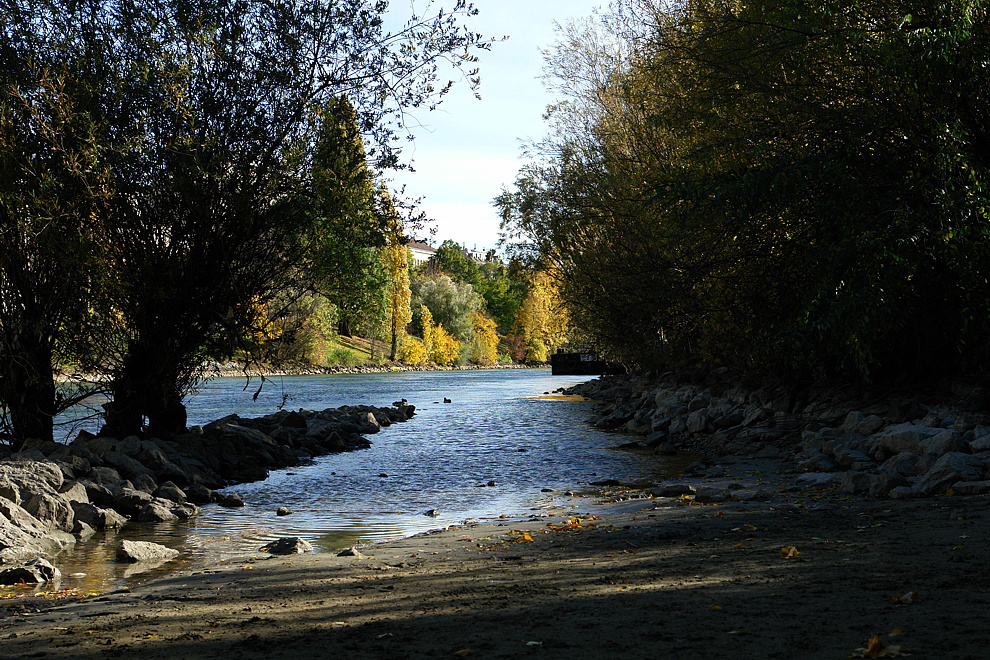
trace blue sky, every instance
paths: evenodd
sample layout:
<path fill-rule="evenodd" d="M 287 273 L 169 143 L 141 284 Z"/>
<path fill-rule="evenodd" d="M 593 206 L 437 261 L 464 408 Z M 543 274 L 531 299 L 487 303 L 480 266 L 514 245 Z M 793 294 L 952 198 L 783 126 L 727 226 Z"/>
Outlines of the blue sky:
<path fill-rule="evenodd" d="M 504 186 L 510 185 L 523 161 L 520 157 L 521 139 L 539 138 L 545 133 L 541 114 L 553 100 L 541 83 L 543 60 L 539 51 L 555 42 L 554 21 L 563 24 L 569 18 L 590 16 L 594 8 L 607 4 L 607 0 L 473 0 L 480 13 L 469 22 L 470 29 L 489 37 L 509 36 L 508 40 L 493 45 L 491 52 L 481 52 L 481 101 L 474 98 L 466 82 L 456 85 L 437 110 L 417 112 L 413 119 L 423 125 L 414 129 L 415 142 L 406 147 L 405 156 L 411 159 L 416 172 L 390 173 L 394 189 L 405 183 L 408 197 L 424 197 L 421 208 L 435 222 L 436 234 L 426 238 L 434 246 L 447 239 L 483 250 L 494 248 L 498 240 L 498 216 L 491 202 Z M 408 7 L 408 0 L 393 0 L 391 10 L 397 12 Z M 415 7 L 422 10 L 423 0 L 418 0 Z"/>

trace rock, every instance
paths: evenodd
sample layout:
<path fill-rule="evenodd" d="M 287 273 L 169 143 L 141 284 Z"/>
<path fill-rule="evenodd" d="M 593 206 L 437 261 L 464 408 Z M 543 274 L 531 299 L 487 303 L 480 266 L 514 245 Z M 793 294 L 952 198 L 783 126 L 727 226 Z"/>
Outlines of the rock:
<path fill-rule="evenodd" d="M 213 502 L 213 491 L 206 487 L 200 484 L 193 484 L 184 490 L 188 500 L 196 504 L 208 504 Z"/>
<path fill-rule="evenodd" d="M 920 463 L 920 457 L 910 452 L 901 452 L 883 463 L 882 468 L 886 473 L 897 474 L 906 477 L 914 476 L 918 474 L 918 467 Z"/>
<path fill-rule="evenodd" d="M 134 478 L 133 482 L 132 482 L 135 489 L 151 494 L 156 490 L 158 486 L 154 478 L 149 474 L 141 474 Z"/>
<path fill-rule="evenodd" d="M 694 411 L 689 414 L 686 421 L 686 430 L 690 433 L 703 433 L 709 430 L 711 420 L 709 412 L 707 408 L 702 408 Z"/>
<path fill-rule="evenodd" d="M 96 530 L 88 524 L 78 520 L 75 520 L 72 531 L 73 537 L 74 535 L 79 542 L 84 541 L 90 538 L 96 534 Z"/>
<path fill-rule="evenodd" d="M 245 503 L 242 497 L 236 493 L 223 493 L 216 491 L 213 492 L 213 497 L 217 504 L 220 506 L 228 508 L 237 508 L 244 507 Z"/>
<path fill-rule="evenodd" d="M 138 522 L 164 522 L 177 520 L 178 516 L 171 511 L 168 500 L 155 498 L 141 509 L 136 518 Z"/>
<path fill-rule="evenodd" d="M 285 537 L 272 542 L 262 547 L 262 551 L 277 555 L 300 554 L 314 551 L 313 546 L 305 540 L 299 537 Z"/>
<path fill-rule="evenodd" d="M 127 522 L 127 518 L 121 515 L 112 509 L 101 508 L 89 503 L 73 502 L 72 505 L 75 515 L 76 522 L 84 523 L 99 531 L 110 529 L 119 529 Z"/>
<path fill-rule="evenodd" d="M 833 472 L 808 472 L 797 477 L 795 481 L 795 485 L 802 486 L 818 487 L 825 486 L 829 486 L 842 483 L 843 475 Z"/>
<path fill-rule="evenodd" d="M 868 492 L 873 485 L 877 477 L 868 473 L 853 471 L 848 471 L 843 473 L 839 489 L 841 493 L 859 494 Z"/>
<path fill-rule="evenodd" d="M 922 441 L 922 445 L 923 453 L 927 458 L 935 460 L 939 457 L 949 452 L 970 453 L 969 443 L 964 442 L 960 433 L 952 430 L 944 430 L 938 434 Z"/>
<path fill-rule="evenodd" d="M 153 496 L 149 493 L 125 487 L 121 489 L 121 492 L 114 499 L 113 508 L 125 515 L 129 517 L 134 517 L 138 515 L 145 506 L 153 500 Z"/>
<path fill-rule="evenodd" d="M 431 509 L 426 511 L 422 514 L 425 516 L 434 517 L 439 517 L 440 513 L 437 509 Z"/>
<path fill-rule="evenodd" d="M 694 501 L 701 503 L 717 503 L 729 501 L 733 499 L 731 491 L 725 488 L 705 487 L 695 489 Z"/>
<path fill-rule="evenodd" d="M 696 492 L 694 488 L 686 484 L 681 484 L 676 483 L 672 484 L 662 484 L 652 490 L 652 495 L 655 497 L 676 498 L 685 495 L 692 495 Z"/>
<path fill-rule="evenodd" d="M 924 474 L 915 486 L 919 490 L 928 495 L 945 493 L 954 483 L 961 481 L 981 481 L 986 473 L 986 468 L 982 460 L 973 455 L 957 452 L 950 452 L 940 457 L 928 472 Z"/>
<path fill-rule="evenodd" d="M 283 506 L 276 509 L 276 516 L 286 516 L 290 515 L 294 512 L 287 507 Z"/>
<path fill-rule="evenodd" d="M 123 480 L 118 472 L 112 468 L 99 466 L 92 469 L 89 475 L 90 480 L 99 485 L 105 486 L 109 486 L 117 484 Z"/>
<path fill-rule="evenodd" d="M 352 546 L 337 553 L 337 556 L 342 557 L 354 557 L 358 559 L 363 559 L 363 555 L 359 552 L 356 546 Z"/>
<path fill-rule="evenodd" d="M 871 458 L 863 452 L 844 446 L 836 446 L 834 449 L 834 457 L 836 462 L 841 466 L 847 468 L 851 468 L 856 463 L 872 463 Z"/>
<path fill-rule="evenodd" d="M 889 498 L 898 500 L 909 499 L 925 498 L 925 493 L 916 487 L 910 486 L 894 487 L 888 494 Z"/>
<path fill-rule="evenodd" d="M 833 472 L 839 468 L 838 464 L 821 452 L 817 452 L 807 459 L 799 462 L 796 467 L 798 471 L 813 473 Z"/>
<path fill-rule="evenodd" d="M 923 451 L 921 441 L 939 434 L 943 429 L 935 427 L 905 423 L 889 427 L 871 437 L 871 453 L 881 452 L 884 457 L 893 455 L 905 451 L 920 455 Z"/>
<path fill-rule="evenodd" d="M 90 500 L 86 485 L 77 481 L 66 482 L 60 490 L 60 497 L 67 502 L 89 502 Z"/>
<path fill-rule="evenodd" d="M 162 484 L 152 493 L 154 497 L 170 500 L 176 502 L 182 502 L 188 499 L 185 492 L 173 483 L 169 481 L 167 481 Z"/>
<path fill-rule="evenodd" d="M 951 488 L 955 495 L 966 496 L 981 495 L 990 493 L 990 481 L 972 481 L 968 482 L 956 482 Z"/>
<path fill-rule="evenodd" d="M 152 472 L 137 460 L 120 451 L 110 451 L 105 453 L 102 457 L 105 462 L 112 467 L 121 475 L 132 482 L 142 476 L 153 476 Z"/>
<path fill-rule="evenodd" d="M 61 581 L 61 572 L 44 558 L 37 558 L 18 566 L 0 570 L 0 584 L 11 585 L 23 583 L 34 584 L 50 582 L 55 583 Z"/>
<path fill-rule="evenodd" d="M 74 519 L 74 512 L 69 502 L 61 498 L 56 494 L 52 494 L 48 492 L 39 492 L 32 495 L 23 508 L 47 527 L 54 527 L 65 532 L 71 532 Z"/>
<path fill-rule="evenodd" d="M 678 452 L 677 448 L 669 442 L 663 442 L 658 445 L 654 448 L 654 452 L 658 455 L 665 456 L 675 456 Z"/>
<path fill-rule="evenodd" d="M 886 472 L 882 472 L 874 476 L 868 492 L 869 496 L 874 498 L 885 497 L 893 488 L 908 486 L 910 485 L 906 477 L 896 473 Z"/>
<path fill-rule="evenodd" d="M 171 559 L 181 555 L 179 551 L 156 543 L 137 541 L 126 541 L 125 539 L 117 549 L 116 557 L 119 562 L 133 562 L 156 561 Z"/>

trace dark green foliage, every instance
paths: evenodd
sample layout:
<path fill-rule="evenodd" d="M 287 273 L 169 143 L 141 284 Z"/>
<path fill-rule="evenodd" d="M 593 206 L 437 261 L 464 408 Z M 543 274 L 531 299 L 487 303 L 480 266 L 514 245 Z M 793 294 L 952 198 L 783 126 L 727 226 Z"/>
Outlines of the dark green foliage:
<path fill-rule="evenodd" d="M 534 249 L 559 265 L 564 294 L 580 326 L 627 361 L 649 366 L 702 361 L 799 376 L 849 374 L 876 378 L 962 372 L 986 367 L 990 311 L 987 222 L 988 16 L 984 2 L 912 3 L 794 2 L 623 3 L 619 21 L 635 56 L 595 77 L 594 90 L 572 85 L 578 102 L 557 112 L 561 132 L 543 145 L 547 158 L 520 173 L 516 188 L 498 198 L 508 228 L 529 238 Z"/>

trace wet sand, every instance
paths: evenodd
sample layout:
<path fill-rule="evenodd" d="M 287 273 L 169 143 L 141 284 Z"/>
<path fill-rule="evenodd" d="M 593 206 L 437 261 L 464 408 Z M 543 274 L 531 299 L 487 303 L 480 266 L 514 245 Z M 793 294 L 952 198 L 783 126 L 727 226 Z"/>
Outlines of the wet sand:
<path fill-rule="evenodd" d="M 782 462 L 726 459 L 724 477 L 688 482 L 717 489 L 729 486 L 740 499 L 762 489 L 760 500 L 702 504 L 683 499 L 652 498 L 619 487 L 611 492 L 612 504 L 592 501 L 567 515 L 464 526 L 359 548 L 362 558 L 326 554 L 273 557 L 262 553 L 114 593 L 58 601 L 42 597 L 0 600 L 0 658 L 285 658 L 345 656 L 353 658 L 657 658 L 801 658 L 892 657 L 909 652 L 918 658 L 984 658 L 990 645 L 990 534 L 988 497 L 946 497 L 909 501 L 875 501 L 844 497 L 829 489 L 798 487 Z"/>

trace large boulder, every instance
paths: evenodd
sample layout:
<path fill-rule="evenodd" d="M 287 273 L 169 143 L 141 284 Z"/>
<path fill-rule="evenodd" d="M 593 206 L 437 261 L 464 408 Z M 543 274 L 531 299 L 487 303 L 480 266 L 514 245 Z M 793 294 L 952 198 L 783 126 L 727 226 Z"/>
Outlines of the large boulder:
<path fill-rule="evenodd" d="M 56 494 L 45 492 L 34 493 L 24 504 L 24 509 L 37 519 L 47 528 L 53 528 L 70 533 L 73 527 L 74 513 L 70 503 Z"/>
<path fill-rule="evenodd" d="M 76 521 L 85 523 L 96 530 L 101 531 L 108 529 L 119 529 L 127 522 L 127 518 L 118 513 L 112 509 L 99 507 L 89 503 L 79 502 L 72 502 L 72 506 L 74 511 Z"/>
<path fill-rule="evenodd" d="M 44 558 L 36 558 L 20 565 L 0 570 L 0 584 L 7 585 L 21 584 L 58 583 L 61 579 L 61 572 Z"/>
<path fill-rule="evenodd" d="M 54 463 L 46 460 L 38 462 L 28 462 L 6 463 L 0 464 L 0 496 L 10 500 L 18 504 L 29 499 L 36 493 L 40 492 L 57 493 L 64 482 L 64 477 L 61 469 Z"/>
<path fill-rule="evenodd" d="M 879 454 L 878 458 L 884 459 L 902 452 L 910 452 L 916 454 L 924 453 L 922 442 L 943 432 L 944 429 L 936 427 L 905 423 L 891 426 L 870 437 L 872 454 Z"/>
<path fill-rule="evenodd" d="M 938 459 L 928 472 L 922 476 L 914 487 L 928 495 L 944 493 L 957 482 L 964 481 L 980 481 L 985 477 L 987 470 L 982 460 L 976 456 L 959 452 L 951 452 L 945 454 Z"/>

